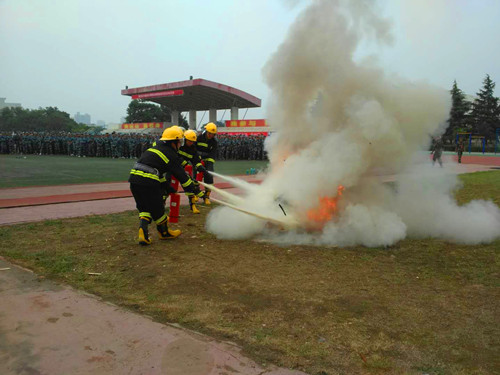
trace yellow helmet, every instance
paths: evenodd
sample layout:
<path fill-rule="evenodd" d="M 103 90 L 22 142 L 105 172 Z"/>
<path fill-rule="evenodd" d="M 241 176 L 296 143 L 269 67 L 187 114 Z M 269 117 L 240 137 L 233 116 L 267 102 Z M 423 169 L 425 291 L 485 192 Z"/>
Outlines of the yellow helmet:
<path fill-rule="evenodd" d="M 214 123 L 210 122 L 205 126 L 205 130 L 210 133 L 215 134 L 217 134 L 217 127 Z"/>
<path fill-rule="evenodd" d="M 175 140 L 180 140 L 184 138 L 184 136 L 183 132 L 180 127 L 176 126 L 172 126 L 164 130 L 164 131 L 160 139 L 160 140 L 164 141 Z"/>
<path fill-rule="evenodd" d="M 186 129 L 184 129 L 184 128 L 177 125 L 174 125 L 170 127 L 173 128 L 177 128 L 182 131 L 183 135 Z"/>
<path fill-rule="evenodd" d="M 184 135 L 185 139 L 195 142 L 197 139 L 197 135 L 195 131 L 190 129 L 190 130 L 185 131 Z"/>

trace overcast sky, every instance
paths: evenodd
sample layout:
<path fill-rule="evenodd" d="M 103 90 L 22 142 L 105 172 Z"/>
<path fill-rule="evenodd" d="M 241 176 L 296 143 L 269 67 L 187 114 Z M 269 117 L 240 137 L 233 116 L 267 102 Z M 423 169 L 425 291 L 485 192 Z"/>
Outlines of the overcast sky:
<path fill-rule="evenodd" d="M 8 102 L 19 102 L 26 108 L 55 106 L 73 116 L 77 112 L 91 114 L 93 122 L 118 123 L 125 115 L 130 98 L 121 95 L 121 89 L 186 80 L 190 75 L 214 81 L 238 88 L 262 99 L 263 109 L 249 109 L 246 118 L 264 118 L 268 93 L 260 70 L 285 37 L 287 29 L 301 10 L 308 4 L 308 0 L 210 0 L 0 0 L 0 97 L 6 97 Z M 450 88 L 454 79 L 467 94 L 473 95 L 479 90 L 486 73 L 500 85 L 500 0 L 380 0 L 381 13 L 392 19 L 395 41 L 393 46 L 377 51 L 374 46 L 363 45 L 358 55 L 377 53 L 380 65 L 389 73 L 396 73 L 410 80 L 425 80 L 446 89 Z M 246 110 L 240 110 L 241 119 Z M 500 86 L 495 94 L 500 95 Z M 229 119 L 229 110 L 224 119 Z M 223 116 L 219 110 L 218 119 Z"/>

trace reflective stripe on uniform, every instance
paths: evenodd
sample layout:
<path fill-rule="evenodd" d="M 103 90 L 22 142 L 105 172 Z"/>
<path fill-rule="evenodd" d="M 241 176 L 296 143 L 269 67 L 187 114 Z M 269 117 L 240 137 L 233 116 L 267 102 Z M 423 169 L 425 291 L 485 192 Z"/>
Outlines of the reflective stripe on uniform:
<path fill-rule="evenodd" d="M 132 169 L 130 173 L 130 174 L 135 175 L 142 177 L 149 178 L 158 181 L 160 181 L 160 178 L 156 175 L 138 170 Z"/>
<path fill-rule="evenodd" d="M 163 177 L 159 179 L 160 183 L 166 182 L 166 177 Z"/>
<path fill-rule="evenodd" d="M 189 163 L 185 160 L 183 160 L 183 162 L 181 164 L 182 168 L 183 167 L 187 164 Z"/>
<path fill-rule="evenodd" d="M 159 218 L 160 219 L 155 220 L 155 222 L 158 226 L 160 224 L 167 219 L 168 215 L 166 214 L 164 214 L 164 215 Z"/>
<path fill-rule="evenodd" d="M 156 154 L 167 164 L 169 163 L 169 159 L 160 151 L 156 149 L 152 148 L 148 148 L 150 149 L 146 150 L 152 152 Z"/>
<path fill-rule="evenodd" d="M 140 218 L 148 218 L 152 220 L 152 217 L 150 213 L 148 212 L 140 212 L 139 215 Z"/>
<path fill-rule="evenodd" d="M 215 160 L 212 158 L 207 158 L 203 160 L 210 162 L 215 163 Z"/>
<path fill-rule="evenodd" d="M 207 147 L 208 149 L 208 144 L 206 143 L 202 143 L 198 142 L 197 145 L 198 146 Z"/>
<path fill-rule="evenodd" d="M 179 154 L 184 156 L 188 158 L 192 158 L 194 156 L 192 155 L 187 153 L 181 150 L 178 151 Z"/>
<path fill-rule="evenodd" d="M 182 184 L 181 183 L 182 187 L 186 188 L 184 187 L 186 187 L 193 183 L 193 182 L 190 178 L 188 181 Z"/>
<path fill-rule="evenodd" d="M 199 166 L 203 166 L 202 165 L 201 161 L 200 163 L 196 164 L 197 169 Z"/>

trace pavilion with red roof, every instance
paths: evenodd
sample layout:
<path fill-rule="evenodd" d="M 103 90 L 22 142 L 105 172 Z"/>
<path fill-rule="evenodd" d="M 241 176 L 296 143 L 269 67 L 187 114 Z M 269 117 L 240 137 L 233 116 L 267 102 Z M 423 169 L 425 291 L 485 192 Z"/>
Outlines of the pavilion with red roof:
<path fill-rule="evenodd" d="M 198 78 L 184 81 L 175 82 L 134 88 L 128 88 L 121 90 L 121 94 L 129 96 L 133 99 L 141 99 L 167 106 L 171 110 L 172 118 L 172 124 L 178 124 L 180 112 L 189 112 L 189 128 L 196 129 L 196 115 L 197 111 L 209 111 L 209 122 L 215 122 L 217 119 L 217 110 L 231 110 L 231 120 L 238 120 L 239 108 L 253 108 L 261 106 L 261 99 L 236 88 L 208 80 Z"/>

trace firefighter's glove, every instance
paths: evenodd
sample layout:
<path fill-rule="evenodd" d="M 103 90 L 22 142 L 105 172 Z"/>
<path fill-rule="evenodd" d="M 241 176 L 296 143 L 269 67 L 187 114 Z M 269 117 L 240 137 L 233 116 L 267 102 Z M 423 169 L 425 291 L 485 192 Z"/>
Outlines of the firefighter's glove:
<path fill-rule="evenodd" d="M 167 195 L 172 194 L 178 193 L 177 192 L 177 191 L 173 186 L 169 184 L 170 185 L 167 185 L 166 189 Z"/>
<path fill-rule="evenodd" d="M 197 171 L 203 173 L 205 176 L 207 173 L 207 172 L 206 168 L 202 165 L 201 165 L 197 167 Z"/>

